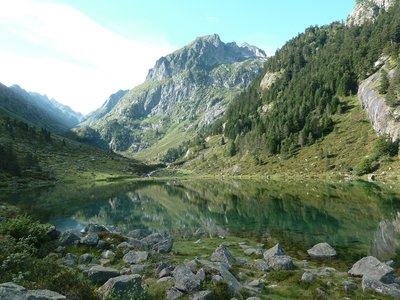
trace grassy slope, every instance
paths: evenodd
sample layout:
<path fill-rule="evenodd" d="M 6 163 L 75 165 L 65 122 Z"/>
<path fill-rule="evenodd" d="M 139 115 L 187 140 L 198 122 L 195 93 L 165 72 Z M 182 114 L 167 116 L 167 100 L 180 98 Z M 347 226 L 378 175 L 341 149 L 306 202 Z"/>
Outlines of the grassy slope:
<path fill-rule="evenodd" d="M 17 117 L 9 114 L 0 109 L 0 145 L 12 144 L 19 158 L 30 152 L 37 157 L 44 174 L 49 174 L 50 170 L 54 170 L 56 181 L 66 183 L 71 182 L 83 183 L 95 181 L 108 180 L 117 177 L 126 176 L 135 177 L 149 171 L 152 168 L 131 159 L 125 158 L 119 155 L 105 152 L 97 148 L 60 137 L 56 135 L 52 135 L 53 141 L 50 143 L 40 140 L 27 137 L 17 132 L 11 136 L 4 130 L 4 119 L 9 116 L 12 118 Z M 46 179 L 36 180 L 38 178 L 11 178 L 3 175 L 0 178 L 0 186 L 8 186 L 11 182 L 18 183 L 38 184 L 38 181 L 49 182 Z M 65 139 L 65 146 L 61 143 Z"/>
<path fill-rule="evenodd" d="M 240 153 L 233 157 L 228 156 L 229 140 L 223 147 L 219 145 L 220 136 L 214 136 L 210 138 L 206 150 L 202 151 L 196 158 L 184 164 L 184 168 L 191 170 L 193 174 L 205 175 L 209 174 L 230 176 L 235 175 L 265 176 L 286 177 L 299 177 L 303 178 L 312 177 L 340 177 L 349 175 L 363 157 L 371 153 L 376 136 L 365 113 L 359 103 L 357 97 L 349 97 L 341 101 L 347 107 L 343 113 L 334 117 L 335 130 L 311 146 L 301 148 L 296 154 L 286 160 L 279 155 L 270 157 L 261 157 L 263 164 L 257 165 L 254 157 L 248 153 Z M 385 172 L 385 177 L 393 179 L 399 175 L 396 171 L 400 165 L 399 158 L 383 161 L 377 173 Z"/>

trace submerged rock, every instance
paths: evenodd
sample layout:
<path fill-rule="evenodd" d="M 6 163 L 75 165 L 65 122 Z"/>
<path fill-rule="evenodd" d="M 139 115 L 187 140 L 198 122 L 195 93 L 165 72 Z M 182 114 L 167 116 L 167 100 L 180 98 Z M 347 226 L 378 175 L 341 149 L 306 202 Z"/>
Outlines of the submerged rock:
<path fill-rule="evenodd" d="M 110 297 L 116 297 L 119 299 L 131 299 L 140 298 L 144 291 L 141 285 L 141 276 L 137 274 L 132 275 L 123 275 L 109 279 L 98 291 L 102 299 L 107 299 Z"/>
<path fill-rule="evenodd" d="M 337 254 L 336 250 L 327 243 L 321 243 L 314 245 L 311 249 L 307 250 L 308 254 L 313 257 L 320 258 L 331 258 L 336 256 Z"/>

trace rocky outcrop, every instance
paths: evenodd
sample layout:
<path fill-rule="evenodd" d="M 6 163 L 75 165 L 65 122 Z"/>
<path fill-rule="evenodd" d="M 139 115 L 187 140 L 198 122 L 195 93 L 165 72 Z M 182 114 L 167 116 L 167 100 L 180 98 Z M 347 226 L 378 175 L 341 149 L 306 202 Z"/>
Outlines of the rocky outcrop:
<path fill-rule="evenodd" d="M 0 300 L 31 300 L 35 299 L 46 300 L 58 300 L 67 299 L 66 297 L 58 293 L 48 290 L 28 290 L 23 287 L 13 283 L 9 282 L 10 283 L 4 283 L 0 284 Z"/>
<path fill-rule="evenodd" d="M 358 96 L 362 106 L 366 112 L 371 122 L 373 128 L 378 135 L 388 134 L 394 141 L 400 137 L 400 109 L 392 108 L 386 104 L 385 96 L 380 94 L 377 87 L 379 83 L 381 75 L 379 71 L 369 77 L 360 84 L 358 92 Z M 389 72 L 390 77 L 393 72 Z"/>
<path fill-rule="evenodd" d="M 347 20 L 347 25 L 352 26 L 357 26 L 361 25 L 367 21 L 374 21 L 381 11 L 383 10 L 387 11 L 395 2 L 395 0 L 359 0 Z"/>
<path fill-rule="evenodd" d="M 260 88 L 263 90 L 268 90 L 281 76 L 283 72 L 266 72 L 266 73 L 260 83 Z"/>

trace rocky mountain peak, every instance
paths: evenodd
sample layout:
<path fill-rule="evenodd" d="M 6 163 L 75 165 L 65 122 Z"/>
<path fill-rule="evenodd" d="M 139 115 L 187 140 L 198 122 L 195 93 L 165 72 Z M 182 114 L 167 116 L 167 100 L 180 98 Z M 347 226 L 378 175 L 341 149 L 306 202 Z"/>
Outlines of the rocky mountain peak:
<path fill-rule="evenodd" d="M 266 58 L 266 54 L 263 50 L 245 43 L 239 47 L 235 42 L 227 43 L 222 42 L 220 38 L 217 34 L 213 34 L 196 38 L 193 42 L 178 50 L 166 56 L 159 59 L 156 63 L 153 69 L 150 70 L 147 76 L 147 80 L 163 80 L 186 71 L 190 71 L 195 72 L 199 70 L 210 70 L 222 64 L 230 64 L 243 61 L 249 59 L 253 59 Z"/>
<path fill-rule="evenodd" d="M 355 7 L 349 16 L 347 20 L 347 26 L 358 26 L 362 25 L 365 21 L 374 21 L 381 11 L 383 10 L 387 11 L 395 2 L 397 0 L 356 0 L 356 5 Z"/>

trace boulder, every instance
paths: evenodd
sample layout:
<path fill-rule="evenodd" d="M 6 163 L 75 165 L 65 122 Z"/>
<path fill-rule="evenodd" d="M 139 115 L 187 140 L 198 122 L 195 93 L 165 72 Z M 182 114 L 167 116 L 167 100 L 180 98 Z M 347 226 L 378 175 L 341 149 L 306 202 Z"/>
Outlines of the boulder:
<path fill-rule="evenodd" d="M 159 253 L 165 254 L 171 252 L 173 246 L 173 242 L 172 238 L 168 237 L 166 238 L 152 246 L 152 250 L 153 250 Z"/>
<path fill-rule="evenodd" d="M 62 233 L 59 238 L 59 241 L 62 246 L 67 246 L 77 244 L 80 240 L 80 236 L 74 232 L 70 231 L 66 231 Z"/>
<path fill-rule="evenodd" d="M 201 283 L 200 278 L 193 273 L 189 268 L 183 265 L 180 265 L 175 268 L 173 272 L 173 276 L 175 280 L 175 288 L 181 291 L 186 292 L 191 292 L 199 289 Z"/>
<path fill-rule="evenodd" d="M 356 262 L 348 272 L 350 275 L 357 276 L 362 276 L 373 280 L 380 281 L 384 283 L 392 283 L 395 277 L 394 274 L 394 269 L 386 264 L 381 262 L 376 258 L 372 256 L 368 256 L 363 258 Z"/>
<path fill-rule="evenodd" d="M 148 249 L 148 244 L 145 242 L 144 241 L 132 238 L 128 238 L 127 242 L 127 248 L 131 249 L 129 250 L 134 250 L 143 251 Z"/>
<path fill-rule="evenodd" d="M 146 237 L 152 233 L 147 229 L 136 229 L 127 233 L 126 236 L 131 238 L 138 239 L 142 239 Z"/>
<path fill-rule="evenodd" d="M 99 241 L 99 237 L 97 233 L 90 231 L 89 232 L 86 236 L 81 238 L 80 241 L 80 243 L 88 246 L 95 246 L 97 245 Z"/>
<path fill-rule="evenodd" d="M 105 250 L 107 251 L 103 251 L 101 255 L 102 258 L 105 259 L 109 259 L 113 257 L 115 257 L 115 253 L 114 252 L 110 250 Z"/>
<path fill-rule="evenodd" d="M 124 255 L 123 260 L 125 262 L 129 264 L 138 264 L 147 260 L 148 256 L 148 253 L 145 251 L 136 251 L 132 250 L 130 251 Z"/>
<path fill-rule="evenodd" d="M 385 294 L 390 296 L 396 299 L 400 299 L 400 285 L 396 283 L 393 283 L 387 284 L 375 279 L 364 276 L 362 280 L 362 289 L 365 290 L 372 289 L 379 293 Z"/>
<path fill-rule="evenodd" d="M 305 272 L 302 274 L 301 281 L 308 282 L 313 282 L 315 280 L 315 276 L 311 273 L 309 272 Z"/>
<path fill-rule="evenodd" d="M 165 276 L 167 277 L 163 277 L 157 280 L 158 283 L 171 282 L 175 281 L 173 280 L 175 279 L 171 276 Z"/>
<path fill-rule="evenodd" d="M 261 259 L 257 259 L 256 261 L 255 259 L 253 266 L 257 269 L 261 271 L 266 272 L 270 270 L 270 268 L 265 260 Z"/>
<path fill-rule="evenodd" d="M 145 243 L 151 247 L 156 244 L 159 243 L 164 240 L 164 238 L 161 234 L 157 233 L 152 233 L 154 234 L 151 234 L 142 239 L 141 241 Z"/>
<path fill-rule="evenodd" d="M 158 273 L 158 277 L 161 278 L 169 276 L 173 273 L 171 271 L 168 267 L 163 269 Z"/>
<path fill-rule="evenodd" d="M 137 274 L 132 275 L 123 275 L 109 279 L 98 291 L 99 294 L 103 300 L 108 298 L 129 299 L 133 299 L 140 298 L 144 291 L 141 284 L 141 276 Z"/>
<path fill-rule="evenodd" d="M 104 283 L 111 278 L 119 276 L 119 271 L 113 268 L 105 267 L 97 265 L 92 267 L 88 270 L 87 274 L 90 280 L 94 283 Z"/>
<path fill-rule="evenodd" d="M 282 256 L 287 254 L 279 243 L 273 247 L 265 251 L 263 255 L 266 260 L 270 257 L 275 256 Z"/>
<path fill-rule="evenodd" d="M 204 281 L 206 277 L 205 271 L 202 267 L 196 274 L 196 275 L 200 280 L 202 282 Z"/>
<path fill-rule="evenodd" d="M 348 280 L 344 280 L 342 284 L 344 288 L 344 291 L 348 294 L 352 292 L 353 290 L 357 289 L 357 284 L 352 281 Z"/>
<path fill-rule="evenodd" d="M 86 253 L 84 254 L 82 254 L 79 259 L 79 263 L 82 264 L 87 264 L 91 262 L 93 257 L 90 254 Z"/>
<path fill-rule="evenodd" d="M 198 262 L 205 268 L 206 272 L 212 273 L 214 274 L 217 272 L 228 285 L 229 289 L 234 292 L 239 292 L 242 287 L 240 283 L 232 273 L 230 273 L 228 269 L 229 267 L 226 263 L 222 262 L 212 262 L 205 260 L 199 260 Z"/>
<path fill-rule="evenodd" d="M 293 262 L 291 257 L 287 255 L 273 255 L 275 256 L 268 257 L 266 260 L 267 264 L 270 269 L 277 270 L 290 270 L 294 268 Z"/>
<path fill-rule="evenodd" d="M 94 233 L 103 232 L 110 232 L 110 231 L 106 226 L 98 224 L 89 224 L 84 228 L 84 232 L 96 232 Z"/>
<path fill-rule="evenodd" d="M 60 237 L 61 233 L 62 232 L 58 231 L 54 225 L 51 225 L 48 229 L 46 233 L 47 236 L 50 241 L 56 240 Z"/>
<path fill-rule="evenodd" d="M 66 297 L 58 293 L 48 290 L 28 290 L 23 287 L 11 282 L 7 282 L 9 283 L 4 283 L 0 284 L 0 300 L 34 300 L 38 299 L 43 300 L 58 300 L 67 299 Z"/>
<path fill-rule="evenodd" d="M 134 265 L 131 265 L 130 268 L 131 273 L 141 273 L 145 271 L 148 267 L 148 265 L 138 264 Z"/>
<path fill-rule="evenodd" d="M 211 256 L 211 261 L 217 261 L 226 263 L 230 267 L 231 267 L 235 260 L 231 253 L 230 252 L 224 245 L 220 245 L 214 252 Z"/>
<path fill-rule="evenodd" d="M 194 232 L 194 236 L 197 237 L 201 237 L 205 235 L 206 233 L 204 229 L 200 228 L 199 228 Z"/>
<path fill-rule="evenodd" d="M 336 256 L 337 254 L 336 250 L 327 243 L 321 243 L 314 245 L 311 249 L 307 250 L 308 254 L 313 257 L 318 258 L 331 258 Z"/>
<path fill-rule="evenodd" d="M 183 293 L 177 289 L 175 288 L 173 288 L 168 291 L 167 290 L 167 295 L 166 295 L 168 300 L 173 300 L 178 298 L 184 295 L 183 294 Z"/>
<path fill-rule="evenodd" d="M 70 267 L 71 267 L 75 266 L 78 262 L 78 257 L 76 255 L 69 253 L 67 253 L 64 259 L 64 264 Z"/>
<path fill-rule="evenodd" d="M 188 299 L 193 300 L 205 300 L 209 298 L 210 295 L 211 297 L 212 292 L 209 290 L 204 290 L 206 291 L 201 291 L 196 293 L 190 298 Z"/>

